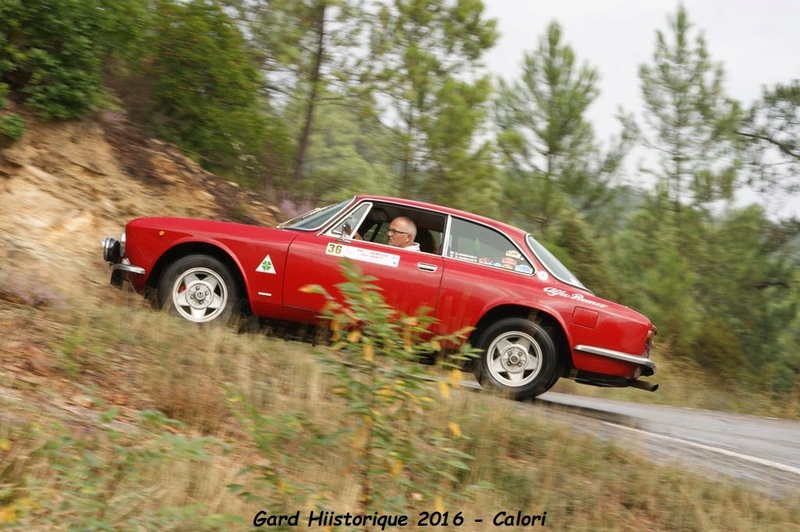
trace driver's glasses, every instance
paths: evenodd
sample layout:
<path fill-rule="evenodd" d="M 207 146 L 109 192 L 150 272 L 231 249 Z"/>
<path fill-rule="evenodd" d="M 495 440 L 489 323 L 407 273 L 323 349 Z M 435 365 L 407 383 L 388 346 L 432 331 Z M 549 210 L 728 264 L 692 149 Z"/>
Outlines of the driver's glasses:
<path fill-rule="evenodd" d="M 389 235 L 396 234 L 410 235 L 410 233 L 397 230 L 391 228 L 387 230 L 387 234 Z"/>

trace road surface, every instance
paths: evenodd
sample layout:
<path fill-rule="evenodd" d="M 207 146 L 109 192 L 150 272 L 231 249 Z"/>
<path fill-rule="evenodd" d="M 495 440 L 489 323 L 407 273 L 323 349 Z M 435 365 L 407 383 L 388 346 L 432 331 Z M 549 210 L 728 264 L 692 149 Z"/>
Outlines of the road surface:
<path fill-rule="evenodd" d="M 662 463 L 687 464 L 714 474 L 725 475 L 762 491 L 781 496 L 800 495 L 800 421 L 778 419 L 695 409 L 645 404 L 548 392 L 533 401 L 534 405 L 544 405 L 547 411 L 576 414 L 584 419 L 575 428 L 593 433 L 601 438 L 611 440 L 621 439 L 640 442 L 639 448 L 647 457 Z"/>

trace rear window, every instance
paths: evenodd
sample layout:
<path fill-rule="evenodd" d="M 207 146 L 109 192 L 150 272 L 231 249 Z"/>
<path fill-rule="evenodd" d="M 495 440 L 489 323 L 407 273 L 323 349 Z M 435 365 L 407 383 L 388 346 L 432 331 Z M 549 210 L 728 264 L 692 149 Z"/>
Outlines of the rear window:
<path fill-rule="evenodd" d="M 587 289 L 569 269 L 565 266 L 548 250 L 540 243 L 533 238 L 529 233 L 526 237 L 526 241 L 531 250 L 548 271 L 556 278 L 564 282 L 583 289 Z"/>

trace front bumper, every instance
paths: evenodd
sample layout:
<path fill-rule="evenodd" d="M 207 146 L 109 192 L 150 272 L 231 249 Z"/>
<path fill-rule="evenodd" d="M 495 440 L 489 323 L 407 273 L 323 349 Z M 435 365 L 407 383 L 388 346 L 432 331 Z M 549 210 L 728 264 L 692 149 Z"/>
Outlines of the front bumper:
<path fill-rule="evenodd" d="M 122 244 L 116 238 L 108 237 L 102 240 L 103 252 L 103 257 L 104 261 L 108 262 L 111 268 L 111 273 L 110 284 L 117 287 L 121 287 L 126 273 L 140 275 L 144 275 L 146 272 L 144 268 L 131 264 L 129 260 L 123 256 L 123 251 Z"/>

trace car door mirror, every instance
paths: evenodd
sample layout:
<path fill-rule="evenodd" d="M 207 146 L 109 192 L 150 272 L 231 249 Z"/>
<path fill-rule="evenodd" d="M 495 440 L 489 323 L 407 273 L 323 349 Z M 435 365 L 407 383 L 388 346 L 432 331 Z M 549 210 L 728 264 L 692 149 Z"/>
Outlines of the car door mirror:
<path fill-rule="evenodd" d="M 352 234 L 352 228 L 350 220 L 346 220 L 339 230 L 339 240 L 345 242 L 350 242 L 352 239 L 350 235 Z"/>

